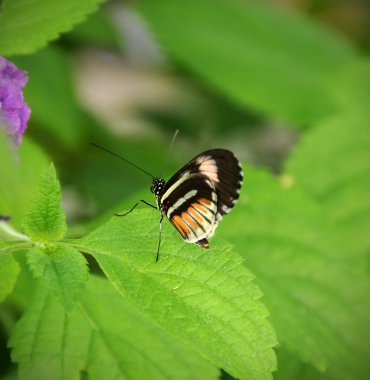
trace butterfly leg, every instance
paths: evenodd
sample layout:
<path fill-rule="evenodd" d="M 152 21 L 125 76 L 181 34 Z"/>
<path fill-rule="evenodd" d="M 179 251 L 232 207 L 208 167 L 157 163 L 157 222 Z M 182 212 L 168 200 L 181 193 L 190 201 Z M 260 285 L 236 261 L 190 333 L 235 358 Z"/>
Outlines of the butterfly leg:
<path fill-rule="evenodd" d="M 139 201 L 127 212 L 123 214 L 115 214 L 115 216 L 125 216 L 130 213 L 138 206 L 140 202 L 142 202 L 147 205 L 155 209 L 157 209 L 157 207 L 149 203 L 144 200 L 141 200 Z"/>
<path fill-rule="evenodd" d="M 159 224 L 160 227 L 159 230 L 159 238 L 157 251 L 156 262 L 158 262 L 159 258 L 160 247 L 161 243 L 162 233 L 162 223 L 164 216 L 162 213 Z"/>

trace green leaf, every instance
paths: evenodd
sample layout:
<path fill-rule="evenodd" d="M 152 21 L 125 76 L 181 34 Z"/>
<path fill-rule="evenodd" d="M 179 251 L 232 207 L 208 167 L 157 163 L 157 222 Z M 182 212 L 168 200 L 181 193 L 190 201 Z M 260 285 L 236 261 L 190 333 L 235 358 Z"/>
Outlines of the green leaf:
<path fill-rule="evenodd" d="M 332 95 L 335 99 L 340 107 L 351 112 L 354 110 L 362 110 L 369 113 L 370 83 L 370 59 L 367 57 L 361 57 L 361 58 L 350 63 L 340 68 L 338 71 L 334 72 L 329 82 Z"/>
<path fill-rule="evenodd" d="M 38 181 L 41 174 L 47 169 L 49 162 L 44 153 L 31 141 L 24 137 L 22 143 L 17 151 L 12 150 L 10 146 L 6 140 L 1 137 L 3 137 L 0 133 L 0 149 L 1 153 L 0 176 L 0 213 L 4 215 L 9 215 L 12 219 L 7 223 L 18 228 L 21 226 L 21 220 L 29 203 L 32 192 Z"/>
<path fill-rule="evenodd" d="M 326 218 L 317 204 L 307 198 L 294 187 L 288 187 L 262 172 L 250 169 L 245 170 L 246 183 L 242 191 L 240 199 L 234 210 L 219 226 L 220 235 L 225 236 L 236 245 L 239 251 L 243 252 L 247 264 L 256 275 L 256 281 L 261 287 L 264 293 L 264 300 L 271 313 L 271 319 L 278 335 L 279 342 L 289 351 L 298 355 L 302 361 L 311 363 L 322 372 L 326 371 L 336 379 L 365 378 L 370 370 L 368 362 L 370 334 L 369 324 L 370 310 L 369 297 L 370 285 L 367 273 L 350 264 L 353 259 L 349 252 L 345 252 L 338 235 L 342 230 L 336 230 Z"/>
<path fill-rule="evenodd" d="M 326 87 L 326 81 L 332 72 L 355 57 L 354 49 L 332 32 L 302 15 L 256 2 L 233 0 L 156 0 L 145 0 L 138 2 L 138 9 L 148 22 L 155 35 L 181 65 L 185 65 L 217 89 L 230 97 L 240 105 L 295 123 L 308 124 L 330 114 L 335 108 L 335 103 L 330 92 Z"/>
<path fill-rule="evenodd" d="M 61 207 L 61 196 L 59 182 L 56 176 L 54 166 L 51 164 L 46 174 L 41 177 L 38 187 L 31 200 L 30 204 L 23 221 L 24 232 L 34 241 L 38 241 L 42 242 L 61 239 L 67 230 L 64 212 Z"/>
<path fill-rule="evenodd" d="M 18 372 L 19 378 L 32 380 L 41 379 L 69 379 L 78 378 L 79 371 L 83 369 L 87 354 L 87 346 L 85 342 L 89 342 L 91 335 L 91 329 L 84 316 L 75 308 L 69 316 L 52 296 L 47 296 L 47 291 L 43 288 L 39 288 L 30 307 L 14 328 L 9 344 L 12 349 L 12 361 L 19 363 Z"/>
<path fill-rule="evenodd" d="M 69 30 L 76 24 L 85 19 L 87 15 L 95 11 L 102 0 L 59 0 L 55 2 L 47 0 L 37 0 L 30 2 L 26 0 L 4 0 L 0 17 L 0 55 L 6 56 L 16 54 L 29 54 L 46 45 L 48 41 L 56 39 L 61 33 Z"/>
<path fill-rule="evenodd" d="M 89 277 L 87 263 L 83 255 L 74 249 L 66 246 L 65 247 L 38 249 L 27 250 L 27 261 L 35 277 L 39 279 L 43 286 L 47 287 L 59 300 L 66 310 L 71 310 L 80 296 Z"/>
<path fill-rule="evenodd" d="M 275 368 L 275 357 L 272 348 L 276 343 L 274 332 L 267 318 L 268 312 L 260 301 L 261 293 L 253 282 L 253 275 L 244 267 L 242 258 L 233 252 L 229 245 L 220 243 L 207 253 L 194 245 L 185 244 L 169 222 L 165 222 L 159 263 L 155 262 L 156 249 L 158 236 L 158 213 L 151 210 L 137 210 L 124 218 L 114 218 L 75 244 L 79 249 L 92 254 L 115 287 L 148 317 L 164 329 L 197 348 L 202 355 L 218 367 L 241 379 L 271 379 L 271 373 Z"/>
<path fill-rule="evenodd" d="M 18 264 L 13 257 L 11 253 L 5 252 L 0 252 L 0 303 L 4 300 L 7 295 L 11 293 L 16 282 L 18 275 L 20 269 Z"/>
<path fill-rule="evenodd" d="M 77 145 L 84 130 L 81 126 L 83 125 L 83 116 L 81 111 L 77 104 L 73 88 L 71 64 L 64 51 L 53 46 L 40 50 L 35 54 L 14 59 L 17 66 L 27 71 L 30 79 L 24 90 L 25 98 L 32 110 L 32 115 L 31 124 L 35 124 L 36 127 L 45 129 L 43 133 L 47 136 L 53 135 L 59 144 L 64 144 L 68 146 L 72 146 Z"/>
<path fill-rule="evenodd" d="M 150 374 L 150 379 L 217 379 L 218 371 L 193 350 L 174 338 L 146 319 L 120 296 L 106 280 L 92 276 L 79 306 L 69 313 L 65 312 L 58 303 L 43 290 L 39 290 L 32 305 L 16 326 L 10 341 L 13 360 L 19 363 L 19 371 L 20 379 L 40 379 L 67 380 L 79 378 L 83 371 L 91 380 L 104 378 L 115 379 L 145 379 Z"/>
<path fill-rule="evenodd" d="M 17 281 L 11 294 L 8 301 L 12 306 L 11 308 L 13 313 L 15 309 L 17 311 L 14 317 L 14 323 L 19 320 L 19 311 L 21 310 L 24 312 L 29 306 L 31 304 L 35 289 L 38 282 L 34 277 L 30 270 L 27 260 L 26 256 L 27 252 L 27 247 L 25 249 L 13 252 L 13 256 L 17 262 L 20 267 L 20 271 L 18 276 Z"/>
<path fill-rule="evenodd" d="M 342 236 L 343 244 L 349 247 L 350 252 L 366 254 L 370 251 L 370 237 L 369 233 L 370 221 L 370 147 L 369 112 L 352 112 L 334 117 L 322 123 L 308 133 L 304 135 L 302 140 L 293 153 L 286 166 L 286 171 L 292 175 L 294 182 L 308 194 L 317 200 L 322 208 L 324 213 L 332 218 L 341 230 L 339 234 Z"/>

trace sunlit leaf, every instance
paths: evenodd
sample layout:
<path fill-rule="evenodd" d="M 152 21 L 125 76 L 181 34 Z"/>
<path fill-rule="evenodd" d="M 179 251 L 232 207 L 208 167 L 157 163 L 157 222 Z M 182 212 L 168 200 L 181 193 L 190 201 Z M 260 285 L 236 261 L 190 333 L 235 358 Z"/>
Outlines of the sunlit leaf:
<path fill-rule="evenodd" d="M 158 379 L 180 378 L 185 379 L 217 379 L 218 371 L 189 347 L 167 334 L 154 324 L 147 320 L 121 297 L 106 280 L 92 277 L 79 306 L 67 314 L 54 299 L 40 288 L 30 308 L 19 322 L 14 330 L 10 343 L 13 348 L 12 355 L 13 360 L 19 363 L 19 379 L 36 380 L 42 379 L 67 380 L 78 378 L 83 372 L 91 379 L 141 379 L 145 378 Z"/>
<path fill-rule="evenodd" d="M 115 287 L 126 297 L 130 299 L 145 315 L 166 330 L 195 347 L 216 366 L 239 378 L 260 379 L 271 379 L 271 373 L 275 368 L 275 359 L 272 347 L 277 343 L 271 326 L 267 320 L 267 311 L 260 301 L 261 293 L 254 283 L 252 274 L 246 269 L 240 256 L 234 253 L 228 244 L 220 244 L 208 252 L 202 251 L 198 246 L 185 244 L 179 235 L 167 221 L 164 227 L 164 236 L 161 248 L 161 257 L 159 263 L 155 262 L 156 248 L 158 236 L 158 213 L 150 210 L 135 210 L 129 217 L 121 218 L 116 217 L 74 244 L 78 249 L 92 254 Z"/>
<path fill-rule="evenodd" d="M 27 260 L 34 275 L 46 287 L 58 298 L 64 307 L 68 310 L 72 309 L 76 301 L 79 297 L 84 288 L 85 284 L 88 279 L 88 272 L 87 263 L 83 255 L 74 249 L 68 246 L 64 247 L 28 250 L 27 255 Z"/>
<path fill-rule="evenodd" d="M 65 217 L 65 214 L 61 207 L 61 196 L 59 182 L 56 176 L 54 167 L 51 163 L 47 172 L 41 178 L 36 190 L 31 199 L 30 203 L 23 221 L 23 227 L 25 232 L 32 240 L 44 242 L 51 240 L 58 240 L 63 237 L 67 229 Z"/>
<path fill-rule="evenodd" d="M 31 2 L 24 0 L 3 0 L 0 16 L 0 55 L 8 56 L 14 54 L 29 54 L 46 45 L 48 41 L 56 39 L 61 33 L 69 30 L 76 24 L 86 18 L 88 14 L 92 13 L 103 0 L 60 0 L 56 1 L 42 0 L 35 0 Z"/>

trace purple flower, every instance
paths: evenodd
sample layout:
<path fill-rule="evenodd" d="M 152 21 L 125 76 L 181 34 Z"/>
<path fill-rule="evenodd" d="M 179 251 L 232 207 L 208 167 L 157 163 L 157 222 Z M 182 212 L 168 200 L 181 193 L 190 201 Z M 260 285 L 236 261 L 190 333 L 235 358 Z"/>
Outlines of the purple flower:
<path fill-rule="evenodd" d="M 27 126 L 31 111 L 27 104 L 24 100 L 23 95 L 22 88 L 26 83 L 28 79 L 25 71 L 20 70 L 11 62 L 0 56 L 0 127 L 5 126 L 7 133 L 13 137 L 18 144 L 21 142 L 22 136 Z"/>

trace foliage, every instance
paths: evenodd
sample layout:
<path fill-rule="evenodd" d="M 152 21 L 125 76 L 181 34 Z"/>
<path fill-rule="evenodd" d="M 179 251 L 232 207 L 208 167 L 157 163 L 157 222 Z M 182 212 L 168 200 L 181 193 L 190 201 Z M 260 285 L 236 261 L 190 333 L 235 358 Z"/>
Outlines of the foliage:
<path fill-rule="evenodd" d="M 103 0 L 62 0 L 55 3 L 45 0 L 38 0 L 30 3 L 24 0 L 4 0 L 2 6 L 0 17 L 0 49 L 2 55 L 29 54 L 46 45 L 48 41 L 55 39 L 63 32 L 70 30 L 75 24 L 81 21 L 90 13 L 96 10 L 97 6 Z"/>
<path fill-rule="evenodd" d="M 177 109 L 195 109 L 189 121 L 197 119 L 200 108 L 203 121 L 213 108 L 231 124 L 223 126 L 222 137 L 216 136 L 212 127 L 185 126 L 167 170 L 172 172 L 199 150 L 214 145 L 233 146 L 249 162 L 244 165 L 245 182 L 234 210 L 221 221 L 208 251 L 184 242 L 168 221 L 164 221 L 160 261 L 156 263 L 159 212 L 139 207 L 122 219 L 111 214 L 125 210 L 148 194 L 144 175 L 88 147 L 88 141 L 96 141 L 123 155 L 152 173 L 160 173 L 168 142 L 158 131 L 162 130 L 143 108 L 140 118 L 145 121 L 148 135 L 121 138 L 108 131 L 92 110 L 82 108 L 76 89 L 74 66 L 81 52 L 90 47 L 110 49 L 111 54 L 128 54 L 133 45 L 129 28 L 124 29 L 124 45 L 110 15 L 118 8 L 103 8 L 67 34 L 72 28 L 95 11 L 101 1 L 89 0 L 51 2 L 43 1 L 5 0 L 0 3 L 0 55 L 10 56 L 30 76 L 25 95 L 34 115 L 21 145 L 17 149 L 0 138 L 0 214 L 10 216 L 10 221 L 0 220 L 0 337 L 4 337 L 0 352 L 0 379 L 169 379 L 216 379 L 220 377 L 244 379 L 359 379 L 368 377 L 370 348 L 369 253 L 370 134 L 368 129 L 369 59 L 352 42 L 306 15 L 263 2 L 211 0 L 145 0 L 119 10 L 141 19 L 153 39 L 157 40 L 171 67 L 161 66 L 162 75 L 171 82 L 176 75 L 187 87 L 188 95 L 172 100 Z M 287 122 L 299 132 L 299 140 L 279 168 L 279 176 L 250 162 L 245 145 L 265 123 Z M 210 93 L 207 103 L 187 101 Z M 62 38 L 48 47 L 38 50 L 62 34 Z M 171 115 L 172 129 L 180 120 Z M 70 197 L 71 187 L 79 202 Z M 16 364 L 18 377 L 12 371 Z"/>
<path fill-rule="evenodd" d="M 15 261 L 10 253 L 3 253 L 0 257 L 0 274 L 1 278 L 0 289 L 0 301 L 3 301 L 7 295 L 11 292 L 16 281 L 19 271 L 19 264 Z"/>
<path fill-rule="evenodd" d="M 31 379 L 50 378 L 57 379 L 69 379 L 78 377 L 82 371 L 88 371 L 89 377 L 98 379 L 109 375 L 117 379 L 146 377 L 147 371 L 156 379 L 190 375 L 194 378 L 216 378 L 218 371 L 194 351 L 175 338 L 165 333 L 157 326 L 148 320 L 121 297 L 108 282 L 93 275 L 79 305 L 70 314 L 66 312 L 45 289 L 38 288 L 31 307 L 17 325 L 10 343 L 14 347 L 13 356 L 14 360 L 20 363 L 20 378 Z"/>
<path fill-rule="evenodd" d="M 256 280 L 264 292 L 264 300 L 271 313 L 271 319 L 277 333 L 279 342 L 290 351 L 295 353 L 305 362 L 311 362 L 318 370 L 332 373 L 335 379 L 346 378 L 350 372 L 358 377 L 364 377 L 369 368 L 367 363 L 369 330 L 368 325 L 368 294 L 370 290 L 367 276 L 348 262 L 357 260 L 351 256 L 356 252 L 344 250 L 342 245 L 326 216 L 311 199 L 305 197 L 294 187 L 288 188 L 265 173 L 250 169 L 245 171 L 249 173 L 250 186 L 242 193 L 239 206 L 233 213 L 234 223 L 241 226 L 236 230 L 229 220 L 225 220 L 222 232 L 224 236 L 233 242 L 246 259 L 247 264 L 256 275 Z"/>
<path fill-rule="evenodd" d="M 312 25 L 309 19 L 272 7 L 267 7 L 257 2 L 245 2 L 238 0 L 214 0 L 192 1 L 182 0 L 175 2 L 169 0 L 149 1 L 141 1 L 138 6 L 148 21 L 149 25 L 173 56 L 218 89 L 242 105 L 255 108 L 261 112 L 293 122 L 301 124 L 313 122 L 332 112 L 334 105 L 325 85 L 325 78 L 335 70 L 355 57 L 354 49 L 328 31 Z"/>
<path fill-rule="evenodd" d="M 364 111 L 352 111 L 351 113 L 347 113 L 333 117 L 322 122 L 311 132 L 305 136 L 299 148 L 292 155 L 287 163 L 286 170 L 292 175 L 298 186 L 315 199 L 320 202 L 323 212 L 333 220 L 341 231 L 343 244 L 347 244 L 362 255 L 368 254 L 370 247 L 368 228 L 370 224 L 370 201 L 367 195 L 370 187 L 370 136 L 367 124 L 369 113 Z M 327 144 L 333 135 L 335 135 L 335 144 Z"/>
<path fill-rule="evenodd" d="M 60 205 L 61 199 L 60 189 L 58 181 L 56 177 L 54 166 L 51 164 L 46 174 L 42 176 L 35 192 L 31 198 L 30 203 L 25 215 L 23 222 L 23 229 L 28 236 L 35 242 L 44 242 L 56 240 L 59 240 L 64 237 L 66 230 L 66 226 L 65 215 Z"/>

